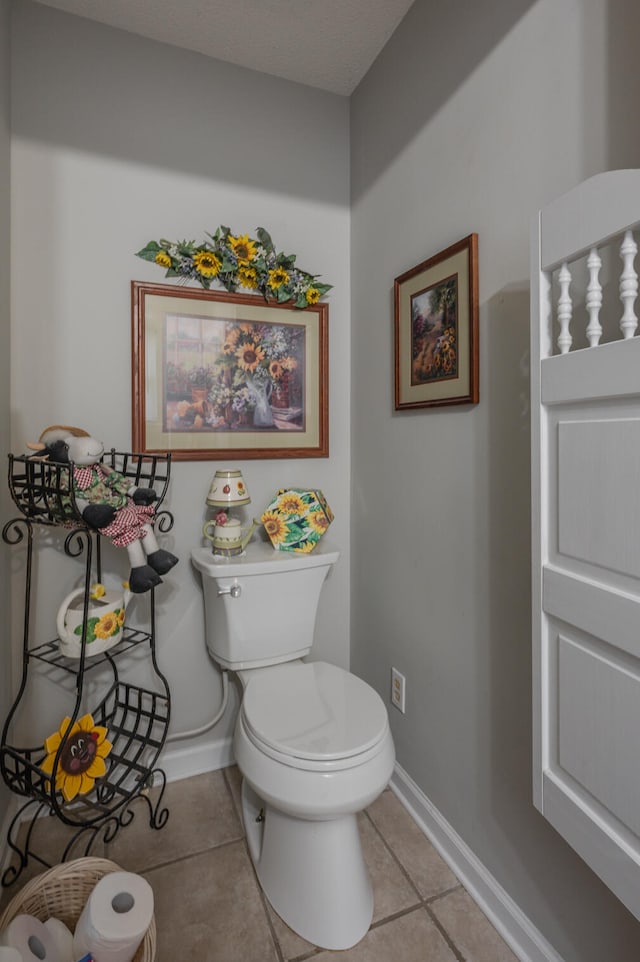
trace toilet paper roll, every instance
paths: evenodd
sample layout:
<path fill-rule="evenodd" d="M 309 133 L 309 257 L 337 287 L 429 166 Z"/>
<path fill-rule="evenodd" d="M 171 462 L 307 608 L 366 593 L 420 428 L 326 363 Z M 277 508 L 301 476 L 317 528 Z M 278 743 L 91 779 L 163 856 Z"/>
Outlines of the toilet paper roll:
<path fill-rule="evenodd" d="M 90 952 L 95 962 L 131 962 L 152 920 L 154 906 L 153 891 L 147 881 L 137 874 L 123 872 L 113 872 L 107 874 L 96 884 L 78 920 L 74 935 L 74 954 L 78 958 Z"/>
<path fill-rule="evenodd" d="M 55 940 L 51 932 L 42 921 L 31 915 L 22 914 L 15 917 L 1 935 L 4 946 L 16 949 L 20 954 L 22 962 L 63 962 L 59 955 Z"/>
<path fill-rule="evenodd" d="M 13 947 L 0 945 L 0 962 L 22 962 L 22 956 L 18 950 Z"/>
<path fill-rule="evenodd" d="M 75 962 L 73 946 L 73 934 L 67 926 L 59 919 L 52 917 L 44 922 L 45 927 L 49 930 L 52 935 L 55 942 L 59 957 L 61 962 Z M 0 962 L 4 961 L 0 957 Z"/>

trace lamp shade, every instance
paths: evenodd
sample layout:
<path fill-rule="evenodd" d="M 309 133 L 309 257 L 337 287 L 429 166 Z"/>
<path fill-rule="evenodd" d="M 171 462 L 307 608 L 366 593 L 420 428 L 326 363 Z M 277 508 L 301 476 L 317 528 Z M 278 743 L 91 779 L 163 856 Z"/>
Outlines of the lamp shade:
<path fill-rule="evenodd" d="M 240 470 L 217 470 L 212 481 L 206 500 L 207 505 L 222 508 L 249 504 L 251 500 Z"/>

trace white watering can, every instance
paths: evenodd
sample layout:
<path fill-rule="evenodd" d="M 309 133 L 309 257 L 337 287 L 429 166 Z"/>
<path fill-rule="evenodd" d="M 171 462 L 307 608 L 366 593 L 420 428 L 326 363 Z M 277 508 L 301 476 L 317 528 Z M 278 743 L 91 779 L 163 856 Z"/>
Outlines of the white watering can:
<path fill-rule="evenodd" d="M 212 521 L 206 522 L 203 528 L 203 533 L 208 540 L 212 541 L 214 553 L 230 556 L 241 554 L 248 543 L 255 529 L 260 523 L 254 519 L 248 527 L 242 525 L 240 520 L 236 518 L 229 518 L 223 525 Z M 209 532 L 213 527 L 213 533 Z"/>
<path fill-rule="evenodd" d="M 120 642 L 124 634 L 125 611 L 132 594 L 127 587 L 125 591 L 107 590 L 99 597 L 92 595 L 89 600 L 86 637 L 86 655 L 91 656 L 106 651 Z M 80 587 L 69 593 L 60 606 L 57 615 L 57 629 L 60 653 L 69 658 L 80 658 L 83 627 L 83 615 L 85 587 Z"/>

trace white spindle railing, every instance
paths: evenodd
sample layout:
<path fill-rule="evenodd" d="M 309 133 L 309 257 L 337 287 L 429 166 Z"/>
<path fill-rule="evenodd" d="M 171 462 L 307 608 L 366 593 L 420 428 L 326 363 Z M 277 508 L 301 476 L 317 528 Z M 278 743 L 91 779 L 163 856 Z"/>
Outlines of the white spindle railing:
<path fill-rule="evenodd" d="M 637 328 L 637 318 L 634 311 L 634 305 L 638 292 L 638 276 L 633 265 L 634 259 L 637 252 L 637 246 L 631 230 L 626 230 L 619 254 L 623 260 L 624 267 L 620 279 L 620 299 L 623 303 L 624 311 L 620 323 L 620 328 L 625 339 L 633 337 Z"/>
<path fill-rule="evenodd" d="M 602 303 L 602 287 L 599 281 L 599 273 L 602 263 L 597 248 L 593 247 L 590 252 L 587 262 L 590 278 L 586 298 L 586 305 L 589 316 L 589 322 L 586 332 L 590 347 L 597 346 L 602 334 L 602 327 L 599 321 L 599 316 Z"/>
<path fill-rule="evenodd" d="M 569 291 L 571 280 L 571 274 L 568 268 L 567 262 L 563 262 L 559 274 L 560 294 L 558 299 L 557 310 L 558 321 L 560 326 L 560 331 L 557 342 L 561 355 L 569 352 L 572 342 L 572 337 L 569 331 L 569 327 L 572 315 L 572 303 Z"/>
<path fill-rule="evenodd" d="M 623 265 L 618 284 L 619 298 L 623 307 L 623 312 L 619 322 L 619 327 L 624 339 L 635 337 L 638 326 L 638 319 L 635 313 L 635 303 L 638 296 L 638 274 L 633 263 L 639 250 L 632 230 L 626 230 L 622 239 L 619 250 Z M 588 320 L 584 331 L 590 348 L 599 345 L 603 331 L 601 320 L 604 292 L 600 279 L 602 264 L 601 252 L 594 246 L 590 250 L 586 261 L 589 277 L 586 293 L 585 304 Z M 569 328 L 574 314 L 574 305 L 570 292 L 572 281 L 571 268 L 574 262 L 564 261 L 557 272 L 559 291 L 556 303 L 556 315 L 559 331 L 556 342 L 559 354 L 569 353 L 574 340 Z"/>

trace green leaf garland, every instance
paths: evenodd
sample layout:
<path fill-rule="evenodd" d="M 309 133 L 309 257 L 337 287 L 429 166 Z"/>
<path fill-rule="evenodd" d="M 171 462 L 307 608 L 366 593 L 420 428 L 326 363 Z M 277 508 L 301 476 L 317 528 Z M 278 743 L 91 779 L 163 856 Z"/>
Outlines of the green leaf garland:
<path fill-rule="evenodd" d="M 240 288 L 250 292 L 259 292 L 267 299 L 282 304 L 293 302 L 293 306 L 301 309 L 314 304 L 331 289 L 332 285 L 321 283 L 316 276 L 296 267 L 296 255 L 277 252 L 270 234 L 262 227 L 257 227 L 255 239 L 246 235 L 234 235 L 227 226 L 220 225 L 213 235 L 206 233 L 207 240 L 199 244 L 193 240 L 171 241 L 164 239 L 150 241 L 135 255 L 149 262 L 153 262 L 166 269 L 165 276 L 194 280 L 208 290 L 214 282 L 220 283 L 228 292 L 235 292 Z"/>

